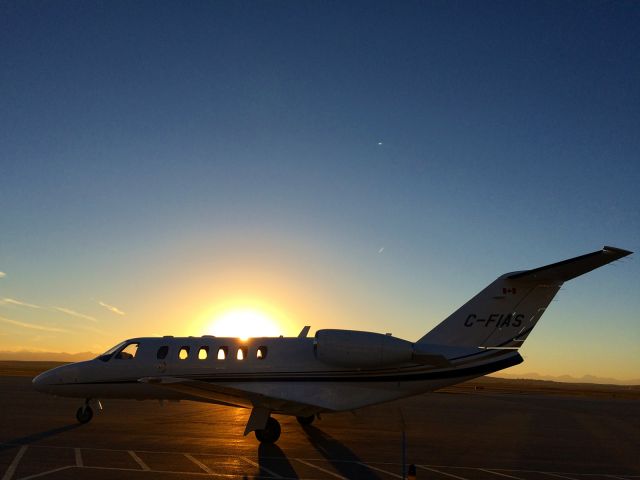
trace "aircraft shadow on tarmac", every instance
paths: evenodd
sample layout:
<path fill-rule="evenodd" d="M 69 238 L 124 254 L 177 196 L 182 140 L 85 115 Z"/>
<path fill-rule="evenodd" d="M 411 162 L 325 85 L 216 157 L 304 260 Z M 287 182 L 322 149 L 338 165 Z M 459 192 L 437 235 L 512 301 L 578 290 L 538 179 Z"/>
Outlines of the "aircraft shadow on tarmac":
<path fill-rule="evenodd" d="M 15 448 L 16 445 L 27 445 L 52 436 L 84 426 L 78 423 L 71 424 L 44 431 L 21 437 L 8 440 L 1 445 L 0 446 L 0 451 Z"/>
<path fill-rule="evenodd" d="M 318 452 L 322 454 L 329 463 L 343 476 L 349 478 L 356 478 L 368 480 L 380 480 L 380 477 L 364 465 L 359 457 L 352 451 L 337 440 L 319 429 L 311 425 L 306 425 L 303 429 L 311 443 Z M 355 466 L 358 472 L 354 471 Z"/>
<path fill-rule="evenodd" d="M 311 444 L 333 467 L 339 474 L 347 478 L 356 478 L 366 480 L 380 480 L 379 476 L 366 467 L 358 456 L 340 442 L 313 426 L 304 426 L 303 428 Z M 262 472 L 268 476 L 273 471 L 284 478 L 300 478 L 284 452 L 276 444 L 261 444 L 258 449 L 258 463 Z"/>
<path fill-rule="evenodd" d="M 258 463 L 262 472 L 268 475 L 270 471 L 275 471 L 281 476 L 287 478 L 298 478 L 298 476 L 285 454 L 277 445 L 261 443 L 258 449 Z"/>

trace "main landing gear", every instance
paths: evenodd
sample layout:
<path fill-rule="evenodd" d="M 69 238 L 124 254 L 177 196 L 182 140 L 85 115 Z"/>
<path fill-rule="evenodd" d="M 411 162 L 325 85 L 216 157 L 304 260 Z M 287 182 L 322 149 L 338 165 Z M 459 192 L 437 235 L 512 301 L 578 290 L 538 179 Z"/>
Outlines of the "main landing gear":
<path fill-rule="evenodd" d="M 262 443 L 272 444 L 276 442 L 279 438 L 281 433 L 281 428 L 279 423 L 275 418 L 269 417 L 267 421 L 266 425 L 264 429 L 255 430 L 255 435 L 258 441 Z"/>
<path fill-rule="evenodd" d="M 269 417 L 264 429 L 258 429 L 254 431 L 257 440 L 262 443 L 269 444 L 273 444 L 279 439 L 281 432 L 281 427 L 278 421 L 272 417 Z M 307 426 L 312 424 L 315 419 L 315 415 L 308 416 L 297 416 L 296 419 L 302 426 Z"/>
<path fill-rule="evenodd" d="M 312 424 L 315 418 L 315 415 L 311 415 L 309 416 L 297 416 L 296 418 L 299 423 L 303 426 L 307 426 Z"/>
<path fill-rule="evenodd" d="M 76 414 L 76 418 L 80 424 L 84 424 L 88 423 L 93 417 L 93 411 L 89 404 L 90 399 L 87 399 L 84 405 L 77 410 Z"/>

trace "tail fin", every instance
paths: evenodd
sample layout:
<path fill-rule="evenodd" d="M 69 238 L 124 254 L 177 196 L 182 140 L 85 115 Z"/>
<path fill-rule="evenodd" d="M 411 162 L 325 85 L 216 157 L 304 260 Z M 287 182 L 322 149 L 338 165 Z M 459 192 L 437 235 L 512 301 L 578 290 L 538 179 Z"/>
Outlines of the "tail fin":
<path fill-rule="evenodd" d="M 508 348 L 519 348 L 538 321 L 564 282 L 626 256 L 633 252 L 613 247 L 606 246 L 601 250 L 531 270 L 508 273 L 501 276 L 416 342 L 463 347 Z"/>

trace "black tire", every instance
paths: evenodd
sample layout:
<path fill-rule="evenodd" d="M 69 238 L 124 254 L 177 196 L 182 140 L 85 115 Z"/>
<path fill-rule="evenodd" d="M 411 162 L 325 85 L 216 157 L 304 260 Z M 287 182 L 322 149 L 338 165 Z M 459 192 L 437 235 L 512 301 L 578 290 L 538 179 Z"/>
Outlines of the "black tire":
<path fill-rule="evenodd" d="M 315 415 L 312 415 L 308 416 L 297 416 L 296 418 L 299 423 L 303 426 L 307 426 L 312 424 L 313 423 L 315 419 Z"/>
<path fill-rule="evenodd" d="M 87 423 L 91 420 L 93 416 L 93 412 L 90 406 L 86 405 L 87 406 L 81 407 L 79 408 L 76 413 L 76 419 L 77 419 L 79 423 L 83 424 Z"/>
<path fill-rule="evenodd" d="M 269 417 L 265 429 L 255 431 L 255 435 L 258 441 L 262 443 L 271 444 L 275 443 L 279 439 L 281 432 L 281 428 L 279 422 L 273 418 Z"/>

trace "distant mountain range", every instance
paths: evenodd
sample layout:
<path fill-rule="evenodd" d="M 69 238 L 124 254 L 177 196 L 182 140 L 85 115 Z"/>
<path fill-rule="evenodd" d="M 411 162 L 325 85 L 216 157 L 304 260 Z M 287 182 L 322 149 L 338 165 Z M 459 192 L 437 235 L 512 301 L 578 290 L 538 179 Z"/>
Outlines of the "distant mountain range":
<path fill-rule="evenodd" d="M 499 372 L 501 373 L 492 374 L 491 376 L 499 378 L 514 379 L 540 380 L 567 383 L 580 383 L 618 385 L 640 385 L 640 378 L 636 379 L 622 380 L 614 378 L 601 377 L 590 375 L 585 375 L 581 377 L 575 377 L 568 375 L 555 376 L 536 373 L 512 374 Z"/>
<path fill-rule="evenodd" d="M 506 373 L 498 373 L 490 376 L 499 378 L 514 379 L 542 380 L 566 383 L 581 383 L 598 384 L 621 385 L 640 385 L 640 379 L 621 380 L 615 378 L 599 377 L 591 375 L 585 375 L 581 377 L 574 377 L 567 375 L 556 376 L 544 375 L 537 373 L 512 374 Z M 15 361 L 46 361 L 73 362 L 91 359 L 99 355 L 92 352 L 82 352 L 73 354 L 62 352 L 49 352 L 29 351 L 23 350 L 21 351 L 0 351 L 0 361 L 14 360 Z"/>
<path fill-rule="evenodd" d="M 98 354 L 90 352 L 83 352 L 71 354 L 64 352 L 52 352 L 30 351 L 22 350 L 20 351 L 0 351 L 0 360 L 29 361 L 47 361 L 70 362 L 74 362 L 86 360 L 94 358 L 98 356 Z"/>

